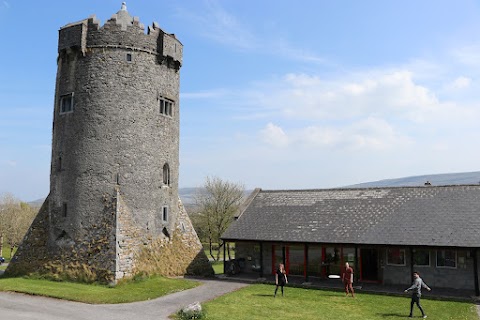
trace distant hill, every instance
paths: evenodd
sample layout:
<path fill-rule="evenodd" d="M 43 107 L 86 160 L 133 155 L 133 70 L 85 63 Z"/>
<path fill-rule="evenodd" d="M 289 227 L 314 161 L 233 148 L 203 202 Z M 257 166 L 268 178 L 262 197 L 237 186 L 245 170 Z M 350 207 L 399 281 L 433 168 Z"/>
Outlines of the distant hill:
<path fill-rule="evenodd" d="M 455 173 L 424 175 L 392 179 L 388 179 L 345 186 L 345 188 L 358 188 L 381 187 L 423 186 L 428 180 L 433 186 L 444 185 L 475 184 L 480 184 L 480 171 L 475 172 Z M 184 205 L 189 207 L 195 204 L 195 196 L 199 188 L 193 187 L 188 188 L 179 188 L 179 195 Z M 31 206 L 40 207 L 45 199 L 39 199 L 34 201 L 28 202 Z M 245 193 L 247 197 L 253 190 L 246 190 Z"/>
<path fill-rule="evenodd" d="M 414 176 L 394 179 L 388 179 L 370 182 L 363 183 L 347 186 L 347 188 L 351 188 L 386 187 L 415 186 L 423 186 L 428 180 L 433 186 L 446 185 L 475 184 L 480 184 L 480 171 L 475 172 L 457 173 L 438 174 Z"/>

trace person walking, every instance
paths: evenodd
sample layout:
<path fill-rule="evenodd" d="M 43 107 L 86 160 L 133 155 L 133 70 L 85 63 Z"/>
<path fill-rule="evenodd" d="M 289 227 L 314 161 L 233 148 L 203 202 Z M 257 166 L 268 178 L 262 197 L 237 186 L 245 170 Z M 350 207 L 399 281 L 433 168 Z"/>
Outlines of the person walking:
<path fill-rule="evenodd" d="M 422 287 L 428 290 L 429 291 L 431 291 L 431 287 L 430 289 L 423 281 L 420 277 L 420 276 L 419 272 L 414 271 L 413 276 L 414 280 L 412 286 L 405 290 L 404 292 L 406 293 L 410 291 L 412 291 L 412 296 L 411 301 L 410 312 L 409 317 L 413 317 L 413 312 L 414 304 L 416 304 L 420 310 L 423 318 L 427 318 L 423 309 L 420 303 L 421 293 L 421 289 Z"/>
<path fill-rule="evenodd" d="M 276 286 L 274 294 L 274 296 L 275 298 L 279 287 L 281 287 L 282 296 L 284 296 L 284 287 L 288 282 L 288 281 L 285 269 L 283 263 L 280 263 L 275 275 L 275 280 Z"/>
<path fill-rule="evenodd" d="M 346 262 L 344 271 L 342 274 L 342 280 L 344 284 L 346 295 L 347 297 L 348 295 L 350 290 L 352 297 L 354 297 L 353 280 L 353 276 L 354 272 L 353 268 L 350 267 L 348 262 Z"/>

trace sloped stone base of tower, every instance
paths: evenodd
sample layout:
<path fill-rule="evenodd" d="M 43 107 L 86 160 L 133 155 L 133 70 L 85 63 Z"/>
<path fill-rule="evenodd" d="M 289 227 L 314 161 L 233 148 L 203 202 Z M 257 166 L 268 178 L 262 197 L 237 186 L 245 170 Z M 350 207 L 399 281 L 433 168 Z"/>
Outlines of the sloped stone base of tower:
<path fill-rule="evenodd" d="M 54 237 L 49 222 L 49 198 L 46 199 L 4 274 L 11 276 L 38 274 L 50 279 L 89 282 L 111 283 L 123 278 L 130 278 L 137 274 L 173 276 L 191 275 L 210 276 L 214 273 L 202 246 L 180 199 L 178 201 L 178 213 L 173 233 L 169 235 L 151 233 L 141 228 L 120 194 L 116 189 L 116 194 L 109 199 L 104 197 L 104 210 L 101 215 L 101 220 L 87 227 L 79 233 L 83 235 L 81 239 Z"/>
<path fill-rule="evenodd" d="M 114 240 L 114 220 L 115 212 L 111 202 L 105 200 L 105 206 L 101 221 L 87 228 L 81 241 L 76 241 L 63 234 L 56 238 L 52 238 L 52 231 L 49 224 L 49 198 L 48 196 L 26 234 L 20 246 L 5 272 L 7 276 L 31 275 L 36 274 L 53 280 L 67 280 L 83 282 L 97 282 L 108 283 L 115 280 L 114 267 L 115 252 L 113 244 Z"/>
<path fill-rule="evenodd" d="M 178 213 L 172 235 L 159 234 L 155 235 L 150 234 L 142 235 L 142 230 L 139 229 L 134 217 L 119 194 L 117 200 L 117 228 L 118 258 L 117 279 L 130 277 L 137 274 L 149 275 L 180 276 L 187 275 L 212 276 L 214 272 L 201 243 L 194 229 L 190 219 L 180 199 L 178 199 Z"/>

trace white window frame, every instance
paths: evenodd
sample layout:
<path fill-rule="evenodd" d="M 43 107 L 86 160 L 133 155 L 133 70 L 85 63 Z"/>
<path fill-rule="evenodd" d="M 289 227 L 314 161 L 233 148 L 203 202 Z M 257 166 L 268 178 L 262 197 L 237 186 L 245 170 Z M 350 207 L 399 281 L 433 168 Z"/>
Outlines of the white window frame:
<path fill-rule="evenodd" d="M 73 92 L 68 94 L 62 95 L 60 96 L 59 107 L 59 114 L 64 114 L 73 113 L 74 109 L 74 94 Z M 69 98 L 70 102 L 70 107 L 67 111 L 64 107 L 64 101 L 66 101 L 66 98 Z"/>
<path fill-rule="evenodd" d="M 436 250 L 436 260 L 435 262 L 436 268 L 455 269 L 457 269 L 458 265 L 458 257 L 457 250 L 451 249 L 444 249 L 442 250 Z M 455 254 L 455 265 L 454 267 L 450 266 L 439 266 L 438 263 L 438 253 L 440 252 L 444 252 L 447 251 L 453 251 Z"/>
<path fill-rule="evenodd" d="M 159 97 L 159 110 L 160 114 L 171 117 L 173 116 L 173 111 L 174 101 L 163 97 Z"/>
<path fill-rule="evenodd" d="M 405 249 L 387 248 L 386 251 L 386 260 L 385 260 L 387 265 L 392 266 L 406 266 L 406 253 Z M 389 260 L 389 250 L 400 250 L 398 251 L 403 252 L 403 264 L 390 263 Z"/>
<path fill-rule="evenodd" d="M 423 267 L 430 267 L 431 265 L 431 251 L 427 249 L 415 249 L 415 251 L 413 253 L 414 257 L 418 250 L 419 251 L 424 251 L 428 252 L 428 265 L 423 265 L 415 264 L 415 259 L 412 257 L 414 265 L 414 266 Z"/>

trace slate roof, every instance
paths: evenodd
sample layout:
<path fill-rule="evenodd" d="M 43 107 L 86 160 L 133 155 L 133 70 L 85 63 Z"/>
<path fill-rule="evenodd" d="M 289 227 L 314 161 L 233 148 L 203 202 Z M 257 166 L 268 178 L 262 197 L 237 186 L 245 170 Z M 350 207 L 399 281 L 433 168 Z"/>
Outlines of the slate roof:
<path fill-rule="evenodd" d="M 255 194 L 239 217 L 221 237 L 225 240 L 240 240 L 284 242 L 393 245 L 460 247 L 480 247 L 480 185 L 458 185 L 454 186 L 434 186 L 379 188 L 267 191 L 257 189 Z"/>

